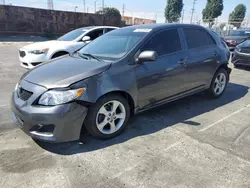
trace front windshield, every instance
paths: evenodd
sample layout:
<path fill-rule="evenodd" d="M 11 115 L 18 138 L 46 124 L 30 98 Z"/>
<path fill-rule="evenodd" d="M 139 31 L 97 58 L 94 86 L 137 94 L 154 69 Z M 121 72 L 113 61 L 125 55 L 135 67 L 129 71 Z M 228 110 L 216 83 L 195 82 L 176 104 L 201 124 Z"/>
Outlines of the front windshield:
<path fill-rule="evenodd" d="M 80 36 L 86 32 L 86 30 L 81 29 L 77 29 L 75 30 L 74 30 L 64 35 L 59 38 L 58 39 L 58 40 L 63 41 L 72 41 L 76 39 Z"/>
<path fill-rule="evenodd" d="M 234 36 L 246 36 L 246 32 L 244 31 L 233 31 L 231 35 Z"/>
<path fill-rule="evenodd" d="M 86 46 L 82 49 L 81 49 L 79 53 L 82 54 L 90 54 L 98 57 L 102 59 L 113 60 L 117 60 L 121 58 L 129 52 L 140 40 L 141 39 L 149 33 L 147 32 L 138 32 L 138 30 L 130 28 L 125 28 L 127 29 L 120 29 L 113 31 L 98 38 L 91 43 Z"/>

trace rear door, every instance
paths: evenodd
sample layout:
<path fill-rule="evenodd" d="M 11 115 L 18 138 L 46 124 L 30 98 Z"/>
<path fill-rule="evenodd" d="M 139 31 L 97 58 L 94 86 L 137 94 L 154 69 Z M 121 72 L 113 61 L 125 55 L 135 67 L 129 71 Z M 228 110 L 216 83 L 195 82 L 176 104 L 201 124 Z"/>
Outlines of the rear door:
<path fill-rule="evenodd" d="M 183 28 L 184 34 L 186 38 L 187 45 L 188 49 L 188 57 L 187 66 L 189 73 L 189 81 L 193 89 L 197 89 L 198 90 L 203 88 L 208 85 L 212 78 L 218 61 L 220 61 L 220 50 L 212 36 L 204 29 L 200 28 Z"/>
<path fill-rule="evenodd" d="M 173 96 L 186 90 L 186 81 L 188 78 L 188 73 L 185 64 L 181 64 L 187 57 L 187 51 L 183 49 L 183 47 L 178 30 L 176 29 L 171 29 L 158 32 L 140 49 L 140 52 L 150 50 L 158 52 L 159 58 L 154 62 L 146 62 L 141 65 L 137 65 L 136 70 L 138 93 L 138 100 L 140 108 L 146 108 L 150 106 L 160 102 L 165 99 Z"/>

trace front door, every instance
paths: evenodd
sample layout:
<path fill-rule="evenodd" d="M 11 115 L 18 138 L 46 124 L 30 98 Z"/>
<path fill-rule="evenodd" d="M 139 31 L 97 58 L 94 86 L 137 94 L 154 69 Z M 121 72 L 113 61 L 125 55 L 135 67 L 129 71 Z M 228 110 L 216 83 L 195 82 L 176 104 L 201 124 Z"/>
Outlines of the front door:
<path fill-rule="evenodd" d="M 138 100 L 139 108 L 146 108 L 165 99 L 173 96 L 180 93 L 184 92 L 187 88 L 186 82 L 188 75 L 187 69 L 185 64 L 188 54 L 188 52 L 184 50 L 182 44 L 180 40 L 179 33 L 177 29 L 171 29 L 158 32 L 142 47 L 140 51 L 152 50 L 158 52 L 159 58 L 154 62 L 146 62 L 136 67 L 137 84 L 138 92 Z"/>

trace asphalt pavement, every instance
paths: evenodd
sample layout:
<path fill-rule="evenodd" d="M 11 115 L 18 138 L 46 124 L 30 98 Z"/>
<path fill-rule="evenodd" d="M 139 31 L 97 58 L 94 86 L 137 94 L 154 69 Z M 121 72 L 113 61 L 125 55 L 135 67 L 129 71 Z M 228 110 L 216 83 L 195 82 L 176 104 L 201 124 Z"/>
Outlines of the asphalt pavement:
<path fill-rule="evenodd" d="M 224 96 L 216 100 L 208 98 L 202 93 L 162 106 L 134 117 L 130 120 L 129 125 L 125 132 L 117 138 L 105 141 L 96 140 L 86 133 L 82 134 L 80 141 L 60 144 L 36 143 L 12 123 L 9 102 L 13 90 L 20 77 L 26 70 L 20 67 L 18 59 L 18 49 L 24 43 L 1 43 L 0 48 L 0 151 L 0 188 L 32 188 L 36 187 L 40 188 L 79 188 L 100 188 L 119 188 L 123 187 L 132 188 L 140 188 L 147 187 L 154 188 L 167 187 L 182 188 L 186 187 L 195 188 L 225 188 L 245 188 L 250 187 L 250 99 L 249 91 L 250 83 L 250 71 L 245 69 L 233 69 L 230 82 Z"/>

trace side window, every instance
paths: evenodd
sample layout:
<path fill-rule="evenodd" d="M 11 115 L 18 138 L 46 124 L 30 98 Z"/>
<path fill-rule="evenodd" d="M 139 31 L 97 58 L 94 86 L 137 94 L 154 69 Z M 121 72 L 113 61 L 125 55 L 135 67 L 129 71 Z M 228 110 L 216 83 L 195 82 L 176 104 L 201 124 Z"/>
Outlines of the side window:
<path fill-rule="evenodd" d="M 215 45 L 216 43 L 210 34 L 206 32 L 206 36 L 208 44 L 209 45 Z"/>
<path fill-rule="evenodd" d="M 99 30 L 95 30 L 88 33 L 87 36 L 88 36 L 92 39 L 90 40 L 94 40 L 99 37 L 103 35 L 104 31 L 103 29 L 97 29 Z"/>
<path fill-rule="evenodd" d="M 105 33 L 107 33 L 116 29 L 112 28 L 106 28 Z"/>
<path fill-rule="evenodd" d="M 204 31 L 199 29 L 195 29 L 185 28 L 183 29 L 185 34 L 189 50 L 190 49 L 206 46 L 209 45 L 207 39 L 207 33 Z"/>
<path fill-rule="evenodd" d="M 150 40 L 142 49 L 142 51 L 150 50 L 155 51 L 157 52 L 159 56 L 165 55 L 180 51 L 182 50 L 179 34 L 177 29 L 169 29 L 171 30 L 162 31 L 158 33 L 150 39 Z"/>

